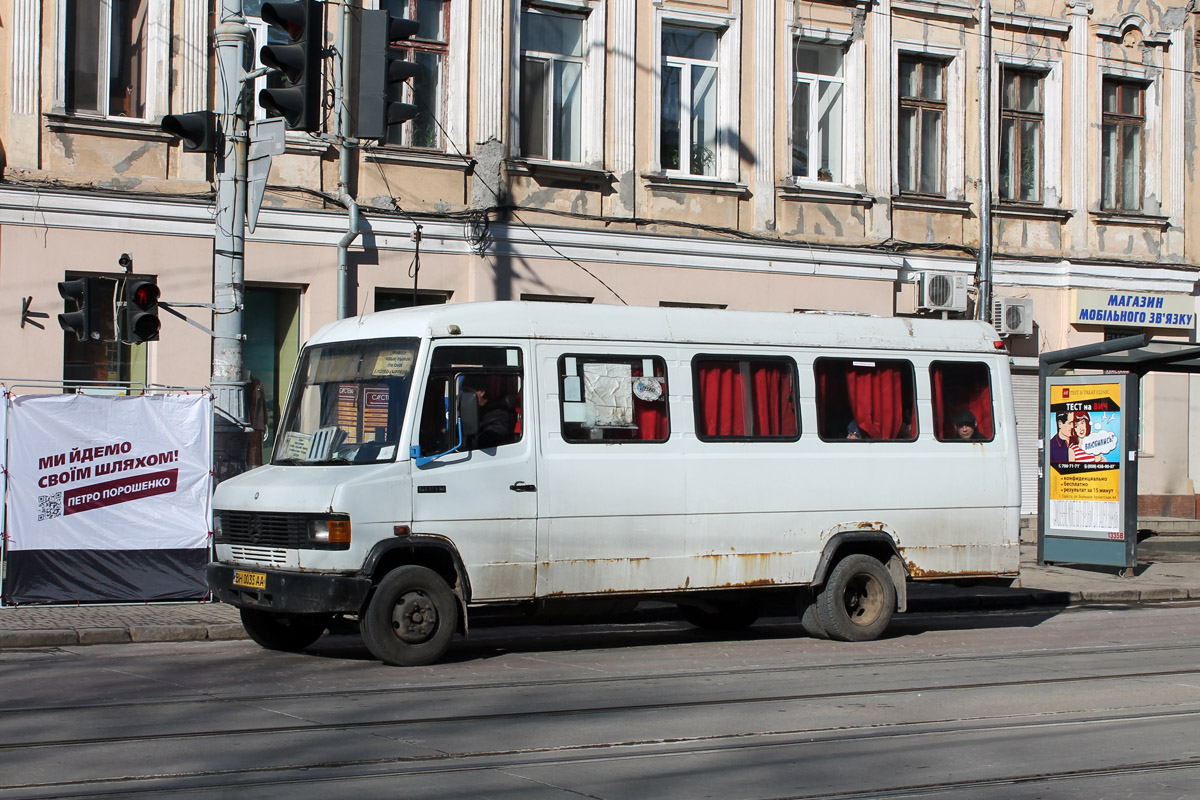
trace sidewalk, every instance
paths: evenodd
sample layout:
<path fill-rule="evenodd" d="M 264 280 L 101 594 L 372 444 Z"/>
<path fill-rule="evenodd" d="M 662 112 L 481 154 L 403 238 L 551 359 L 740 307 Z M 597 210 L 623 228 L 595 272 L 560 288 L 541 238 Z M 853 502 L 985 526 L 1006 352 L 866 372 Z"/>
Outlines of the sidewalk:
<path fill-rule="evenodd" d="M 1143 560 L 1130 577 L 1120 577 L 1111 569 L 1022 564 L 1019 578 L 1010 586 L 960 586 L 950 582 L 926 582 L 909 584 L 909 611 L 1001 610 L 1037 606 L 1065 606 L 1073 604 L 1160 602 L 1200 599 L 1200 537 L 1157 537 L 1144 550 L 1155 560 Z M 0 608 L 0 649 L 123 643 L 245 639 L 236 608 L 218 603 L 183 603 L 179 604 L 84 606 L 25 606 Z"/>

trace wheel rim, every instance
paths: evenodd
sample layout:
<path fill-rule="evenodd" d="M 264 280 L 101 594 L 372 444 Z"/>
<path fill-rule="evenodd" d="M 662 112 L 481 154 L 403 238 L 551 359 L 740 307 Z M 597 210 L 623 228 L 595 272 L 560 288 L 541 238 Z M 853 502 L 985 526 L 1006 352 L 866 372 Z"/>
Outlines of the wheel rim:
<path fill-rule="evenodd" d="M 418 591 L 409 591 L 399 599 L 392 612 L 392 629 L 397 637 L 408 643 L 420 643 L 429 640 L 438 628 L 438 614 L 435 604 L 425 593 Z"/>
<path fill-rule="evenodd" d="M 864 573 L 855 575 L 848 581 L 844 595 L 844 606 L 849 620 L 855 625 L 868 626 L 877 621 L 884 610 L 883 586 L 876 577 Z"/>

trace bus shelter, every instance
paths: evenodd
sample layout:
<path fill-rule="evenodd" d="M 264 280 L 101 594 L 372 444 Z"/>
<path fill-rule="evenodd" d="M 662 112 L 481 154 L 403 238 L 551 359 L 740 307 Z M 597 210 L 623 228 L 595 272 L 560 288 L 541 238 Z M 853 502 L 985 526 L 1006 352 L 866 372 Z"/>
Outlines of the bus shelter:
<path fill-rule="evenodd" d="M 1039 369 L 1039 494 L 1038 563 L 1071 563 L 1129 568 L 1137 565 L 1137 456 L 1139 448 L 1141 378 L 1150 372 L 1200 373 L 1200 344 L 1174 341 L 1156 341 L 1147 333 L 1041 354 Z M 1062 374 L 1067 370 L 1089 370 L 1091 374 Z"/>

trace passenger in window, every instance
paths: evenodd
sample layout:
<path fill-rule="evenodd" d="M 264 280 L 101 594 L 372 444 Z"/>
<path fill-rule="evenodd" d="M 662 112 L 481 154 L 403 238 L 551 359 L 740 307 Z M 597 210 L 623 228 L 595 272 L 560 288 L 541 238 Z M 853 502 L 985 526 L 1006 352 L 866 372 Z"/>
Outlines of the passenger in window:
<path fill-rule="evenodd" d="M 463 378 L 463 392 L 471 391 L 476 395 L 479 409 L 479 427 L 477 433 L 469 440 L 467 449 L 487 449 L 515 441 L 515 411 L 512 403 L 505 397 L 491 397 L 486 375 L 468 375 Z"/>
<path fill-rule="evenodd" d="M 859 426 L 854 420 L 851 420 L 847 427 L 847 440 L 865 440 L 870 438 Z"/>
<path fill-rule="evenodd" d="M 981 440 L 984 438 L 978 431 L 978 427 L 976 419 L 972 412 L 964 409 L 960 411 L 955 415 L 954 424 L 958 438 L 964 440 Z"/>

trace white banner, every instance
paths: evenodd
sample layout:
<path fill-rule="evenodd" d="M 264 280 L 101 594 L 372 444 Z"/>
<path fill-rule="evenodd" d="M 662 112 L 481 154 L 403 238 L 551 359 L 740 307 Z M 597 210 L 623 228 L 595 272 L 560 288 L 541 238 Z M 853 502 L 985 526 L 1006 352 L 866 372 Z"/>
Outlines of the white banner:
<path fill-rule="evenodd" d="M 128 397 L 63 394 L 14 396 L 9 421 L 9 475 L 8 516 L 9 550 L 137 550 L 206 548 L 211 514 L 212 412 L 210 396 L 159 394 Z"/>

